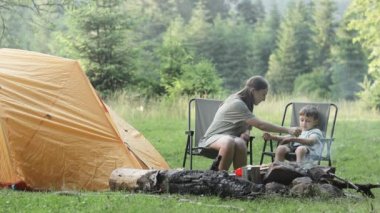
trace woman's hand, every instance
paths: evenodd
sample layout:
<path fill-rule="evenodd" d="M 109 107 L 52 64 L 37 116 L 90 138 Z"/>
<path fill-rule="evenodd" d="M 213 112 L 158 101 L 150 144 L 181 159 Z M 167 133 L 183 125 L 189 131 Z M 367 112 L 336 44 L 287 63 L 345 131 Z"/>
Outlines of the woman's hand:
<path fill-rule="evenodd" d="M 302 129 L 298 127 L 292 127 L 288 129 L 288 133 L 291 135 L 293 135 L 297 137 L 302 133 Z"/>
<path fill-rule="evenodd" d="M 250 136 L 249 131 L 243 133 L 240 135 L 240 139 L 241 137 L 244 141 L 248 142 L 250 138 Z"/>

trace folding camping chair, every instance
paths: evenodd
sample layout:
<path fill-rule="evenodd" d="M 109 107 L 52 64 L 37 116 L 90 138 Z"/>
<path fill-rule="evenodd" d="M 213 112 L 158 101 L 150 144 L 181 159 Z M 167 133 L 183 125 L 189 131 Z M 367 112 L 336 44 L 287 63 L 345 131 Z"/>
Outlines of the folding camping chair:
<path fill-rule="evenodd" d="M 318 165 L 320 165 L 321 161 L 328 161 L 328 165 L 331 166 L 331 146 L 334 140 L 334 132 L 337 115 L 338 111 L 338 107 L 332 103 L 309 103 L 291 102 L 286 105 L 281 125 L 283 126 L 288 125 L 290 119 L 290 126 L 293 127 L 299 126 L 299 112 L 302 107 L 306 105 L 312 105 L 316 106 L 319 112 L 320 116 L 319 124 L 318 128 L 322 131 L 323 135 L 322 144 L 322 148 L 318 156 L 311 156 L 313 160 L 318 161 Z M 273 163 L 274 159 L 275 153 L 274 147 L 279 145 L 277 141 L 268 140 L 270 141 L 264 141 L 260 163 L 262 164 L 265 156 L 270 156 Z M 294 160 L 295 158 L 295 153 L 289 153 L 286 157 L 287 159 Z M 286 116 L 290 110 L 292 111 L 291 115 Z M 269 144 L 269 151 L 267 151 L 267 147 Z"/>
<path fill-rule="evenodd" d="M 190 171 L 193 167 L 193 156 L 202 156 L 213 159 L 217 158 L 218 152 L 210 148 L 197 147 L 200 140 L 204 135 L 207 129 L 213 120 L 216 113 L 219 107 L 223 102 L 219 100 L 203 99 L 196 98 L 189 101 L 188 110 L 188 130 L 186 131 L 187 137 L 187 141 L 183 161 L 183 169 L 186 165 L 187 154 L 190 158 Z M 253 137 L 250 137 L 249 143 L 247 141 L 248 150 L 247 154 L 249 155 L 250 163 L 252 165 L 252 143 Z M 195 122 L 193 122 L 192 114 L 195 110 Z"/>

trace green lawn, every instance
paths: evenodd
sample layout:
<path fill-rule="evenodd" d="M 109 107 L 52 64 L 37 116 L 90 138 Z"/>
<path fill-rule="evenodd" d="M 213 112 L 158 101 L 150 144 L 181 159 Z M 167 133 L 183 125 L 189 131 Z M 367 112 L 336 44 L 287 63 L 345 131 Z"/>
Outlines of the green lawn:
<path fill-rule="evenodd" d="M 360 194 L 349 190 L 349 197 L 336 199 L 308 198 L 285 198 L 273 196 L 265 196 L 252 200 L 223 199 L 216 197 L 165 194 L 161 195 L 123 192 L 86 192 L 64 193 L 55 192 L 45 193 L 18 192 L 10 190 L 0 190 L 0 212 L 157 212 L 161 211 L 166 212 L 305 212 L 380 212 L 380 189 L 373 189 L 376 199 L 363 198 Z M 337 175 L 357 183 L 380 183 L 380 166 L 377 162 L 380 154 L 380 115 L 374 112 L 362 110 L 357 103 L 338 102 L 339 112 L 334 144 L 332 150 L 333 164 L 337 169 Z M 186 99 L 174 101 L 148 103 L 120 99 L 109 102 L 111 106 L 147 137 L 173 168 L 181 167 L 186 139 L 185 131 L 187 127 Z M 286 99 L 274 101 L 268 101 L 258 106 L 255 110 L 255 114 L 260 118 L 274 122 L 279 124 Z M 260 156 L 260 151 L 262 147 L 261 132 L 255 129 L 253 133 L 255 135 L 254 148 L 255 163 L 257 163 Z M 195 168 L 207 168 L 211 161 L 203 158 L 195 158 Z M 139 105 L 145 105 L 144 111 Z"/>

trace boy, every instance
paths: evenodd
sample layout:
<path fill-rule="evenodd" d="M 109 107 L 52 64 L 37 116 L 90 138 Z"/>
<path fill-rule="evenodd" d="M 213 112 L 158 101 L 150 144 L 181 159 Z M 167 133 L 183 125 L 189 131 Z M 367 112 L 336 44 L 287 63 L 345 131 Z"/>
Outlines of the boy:
<path fill-rule="evenodd" d="M 316 107 L 311 105 L 307 105 L 300 109 L 299 116 L 299 122 L 302 132 L 299 137 L 287 136 L 278 136 L 272 135 L 268 133 L 264 133 L 263 136 L 264 140 L 272 140 L 279 141 L 279 145 L 276 150 L 275 157 L 275 161 L 284 161 L 287 153 L 292 152 L 296 152 L 296 162 L 301 163 L 307 156 L 314 155 L 318 155 L 321 149 L 322 145 L 321 140 L 323 137 L 321 130 L 317 128 L 319 121 L 319 113 Z"/>

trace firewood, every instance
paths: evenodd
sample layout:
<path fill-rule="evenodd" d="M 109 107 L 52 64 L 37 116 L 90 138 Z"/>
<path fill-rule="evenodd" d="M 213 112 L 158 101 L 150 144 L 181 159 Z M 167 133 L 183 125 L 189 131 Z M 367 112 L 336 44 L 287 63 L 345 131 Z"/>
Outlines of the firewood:
<path fill-rule="evenodd" d="M 263 184 L 257 184 L 246 179 L 229 174 L 225 171 L 218 171 L 208 170 L 204 171 L 194 170 L 143 170 L 127 168 L 120 168 L 113 171 L 109 180 L 110 190 L 116 190 L 139 191 L 151 193 L 172 193 L 202 195 L 213 195 L 221 197 L 252 199 L 260 195 L 276 193 L 284 196 L 289 195 L 304 197 L 320 196 L 323 197 L 336 197 L 343 196 L 343 189 L 352 188 L 368 197 L 374 198 L 374 194 L 371 191 L 372 188 L 380 188 L 380 184 L 356 184 L 335 175 L 335 168 L 331 167 L 315 166 L 308 169 L 303 168 L 296 164 L 273 163 L 268 169 L 264 169 L 260 168 L 261 172 L 266 172 Z M 217 165 L 220 158 L 216 158 L 215 165 Z"/>

